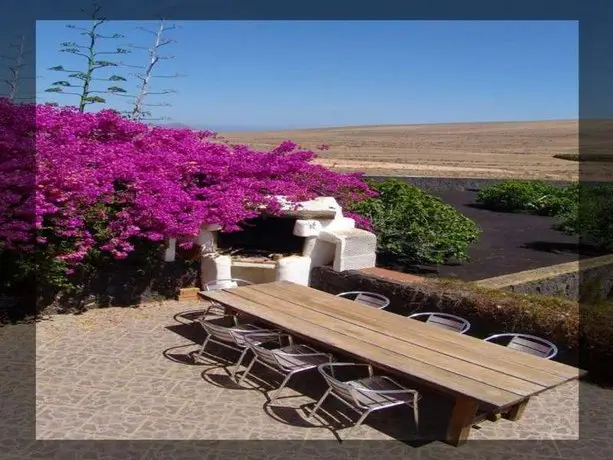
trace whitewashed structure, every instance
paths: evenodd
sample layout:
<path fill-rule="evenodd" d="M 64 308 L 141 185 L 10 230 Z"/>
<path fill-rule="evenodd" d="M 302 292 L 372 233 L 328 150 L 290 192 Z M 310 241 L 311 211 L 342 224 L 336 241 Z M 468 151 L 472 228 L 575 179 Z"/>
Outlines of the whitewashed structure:
<path fill-rule="evenodd" d="M 286 280 L 308 286 L 310 273 L 312 267 L 330 265 L 337 271 L 375 267 L 376 236 L 372 233 L 355 227 L 355 220 L 343 216 L 342 209 L 333 197 L 319 197 L 313 200 L 295 204 L 287 202 L 283 197 L 276 197 L 282 205 L 282 213 L 278 216 L 266 218 L 268 222 L 275 219 L 283 220 L 282 235 L 277 228 L 274 234 L 265 234 L 270 231 L 264 227 L 251 229 L 251 234 L 277 245 L 287 243 L 284 254 L 272 254 L 267 257 L 244 257 L 228 254 L 228 248 L 221 247 L 225 235 L 232 235 L 235 242 L 243 232 L 232 234 L 219 233 L 220 226 L 204 225 L 196 242 L 201 247 L 201 273 L 202 283 L 221 279 L 238 278 L 257 283 Z M 165 261 L 174 261 L 176 241 L 171 240 L 166 250 Z M 266 250 L 269 246 L 264 245 L 261 249 Z"/>

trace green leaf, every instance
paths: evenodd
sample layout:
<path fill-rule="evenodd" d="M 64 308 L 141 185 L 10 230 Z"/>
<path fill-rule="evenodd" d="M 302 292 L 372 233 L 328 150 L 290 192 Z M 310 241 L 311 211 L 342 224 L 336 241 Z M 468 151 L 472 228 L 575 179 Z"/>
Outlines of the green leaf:
<path fill-rule="evenodd" d="M 83 98 L 83 100 L 89 103 L 105 103 L 106 101 L 105 99 L 99 96 L 87 96 Z"/>
<path fill-rule="evenodd" d="M 124 77 L 117 75 L 112 75 L 107 79 L 110 81 L 127 81 Z"/>
<path fill-rule="evenodd" d="M 72 85 L 67 81 L 57 81 L 52 83 L 53 86 L 72 87 Z"/>
<path fill-rule="evenodd" d="M 383 254 L 392 254 L 414 264 L 440 264 L 453 257 L 459 260 L 468 260 L 467 249 L 479 237 L 479 231 L 476 224 L 436 197 L 429 195 L 419 188 L 405 182 L 391 179 L 384 182 L 371 184 L 371 187 L 380 192 L 378 197 L 352 204 L 349 209 L 371 219 L 378 238 L 378 251 Z"/>
<path fill-rule="evenodd" d="M 53 87 L 45 90 L 45 92 L 61 93 L 63 90 L 61 88 L 57 87 Z"/>
<path fill-rule="evenodd" d="M 109 90 L 107 91 L 114 93 L 126 93 L 127 91 L 122 88 L 116 86 L 112 86 L 106 89 Z"/>
<path fill-rule="evenodd" d="M 59 66 L 55 66 L 48 69 L 48 70 L 59 71 L 63 71 L 65 70 L 63 66 L 61 65 L 57 65 Z"/>
<path fill-rule="evenodd" d="M 74 78 L 82 80 L 86 80 L 88 78 L 86 73 L 82 72 L 77 72 L 79 73 L 74 73 L 69 75 L 70 78 Z"/>
<path fill-rule="evenodd" d="M 101 60 L 97 60 L 92 63 L 96 66 L 105 67 L 113 66 L 117 66 L 117 64 L 113 62 L 109 61 Z"/>

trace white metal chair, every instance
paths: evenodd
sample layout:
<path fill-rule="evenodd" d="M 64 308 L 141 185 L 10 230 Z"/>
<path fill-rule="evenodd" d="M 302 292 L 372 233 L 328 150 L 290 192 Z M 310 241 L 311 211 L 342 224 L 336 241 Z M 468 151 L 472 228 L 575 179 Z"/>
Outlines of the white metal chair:
<path fill-rule="evenodd" d="M 462 334 L 466 333 L 471 328 L 470 322 L 458 316 L 450 314 L 437 312 L 422 312 L 409 315 L 408 318 L 415 319 L 426 317 L 426 323 Z"/>
<path fill-rule="evenodd" d="M 230 349 L 241 352 L 241 354 L 231 374 L 233 378 L 240 367 L 249 349 L 244 337 L 249 333 L 271 331 L 252 324 L 240 324 L 235 315 L 226 315 L 220 318 L 217 318 L 213 321 L 218 321 L 222 320 L 231 322 L 231 327 L 213 323 L 212 320 L 207 320 L 201 317 L 198 321 L 207 333 L 207 336 L 204 341 L 199 352 L 195 357 L 195 360 L 200 361 L 208 344 L 212 342 Z"/>
<path fill-rule="evenodd" d="M 222 279 L 214 280 L 204 283 L 203 288 L 204 291 L 217 291 L 244 286 L 252 285 L 255 284 L 249 281 L 237 278 L 230 278 L 226 279 Z M 220 309 L 225 312 L 224 306 L 218 302 L 212 301 L 208 301 L 210 302 L 202 317 L 205 318 L 209 313 L 212 308 L 216 308 Z"/>
<path fill-rule="evenodd" d="M 317 368 L 319 364 L 332 362 L 334 358 L 332 354 L 324 353 L 303 344 L 295 344 L 292 335 L 280 332 L 266 332 L 262 333 L 252 333 L 245 336 L 245 340 L 254 355 L 252 360 L 238 382 L 241 385 L 251 371 L 256 362 L 285 377 L 280 386 L 270 400 L 270 405 L 277 399 L 293 375 Z"/>
<path fill-rule="evenodd" d="M 229 278 L 227 279 L 220 279 L 207 282 L 203 286 L 205 291 L 215 291 L 243 286 L 255 284 L 249 281 L 237 278 Z"/>
<path fill-rule="evenodd" d="M 384 309 L 389 306 L 390 302 L 389 298 L 381 294 L 365 291 L 348 291 L 350 292 L 345 292 L 335 295 L 338 297 L 346 298 L 365 305 L 374 307 L 380 309 Z"/>
<path fill-rule="evenodd" d="M 414 421 L 417 429 L 419 422 L 418 401 L 421 395 L 415 390 L 406 388 L 388 377 L 384 376 L 374 376 L 372 367 L 368 364 L 356 363 L 329 363 L 319 365 L 318 369 L 328 384 L 329 388 L 315 405 L 308 418 L 312 418 L 319 409 L 326 398 L 331 395 L 361 415 L 349 432 L 351 432 L 361 425 L 368 415 L 375 411 L 406 404 L 413 409 Z M 341 381 L 335 377 L 335 369 L 339 370 L 343 368 L 366 369 L 369 374 L 363 379 Z"/>
<path fill-rule="evenodd" d="M 549 341 L 536 336 L 518 333 L 504 333 L 500 334 L 495 334 L 484 339 L 483 341 L 495 343 L 502 345 L 502 342 L 507 341 L 506 347 L 527 353 L 547 359 L 552 359 L 557 355 L 558 349 L 556 345 Z"/>

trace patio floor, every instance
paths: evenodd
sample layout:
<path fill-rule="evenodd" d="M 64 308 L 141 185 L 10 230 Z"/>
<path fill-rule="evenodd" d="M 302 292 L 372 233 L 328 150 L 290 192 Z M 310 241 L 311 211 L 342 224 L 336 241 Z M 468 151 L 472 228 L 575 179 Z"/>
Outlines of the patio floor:
<path fill-rule="evenodd" d="M 355 416 L 330 399 L 322 415 L 307 421 L 304 408 L 310 408 L 326 387 L 316 372 L 285 391 L 273 407 L 266 405 L 265 384 L 251 378 L 245 389 L 232 382 L 226 369 L 211 358 L 211 364 L 194 364 L 190 357 L 204 337 L 200 325 L 172 316 L 198 307 L 194 303 L 166 302 L 135 308 L 117 308 L 93 310 L 81 315 L 58 315 L 36 325 L 36 438 L 42 440 L 299 440 L 306 453 L 316 445 L 330 452 L 340 449 L 359 449 L 362 454 L 385 445 L 384 451 L 391 454 L 397 448 L 419 453 L 420 457 L 485 458 L 497 452 L 504 454 L 510 443 L 470 442 L 457 449 L 440 442 L 414 442 L 432 440 L 444 432 L 451 408 L 451 404 L 439 395 L 426 393 L 420 406 L 421 422 L 419 436 L 415 433 L 410 410 L 400 408 L 374 415 L 352 434 L 351 441 L 340 444 L 336 435 L 346 440 L 342 413 Z M 523 448 L 512 448 L 515 458 L 524 454 L 555 458 L 578 457 L 570 447 L 586 441 L 584 432 L 598 439 L 603 453 L 613 446 L 610 436 L 613 420 L 609 410 L 613 401 L 613 392 L 585 383 L 571 382 L 533 398 L 520 421 L 483 422 L 471 431 L 470 440 L 550 440 L 546 442 L 525 442 Z M 603 416 L 587 428 L 583 419 L 581 441 L 577 441 L 579 428 L 579 387 L 584 401 L 599 401 L 588 413 Z M 261 368 L 255 372 L 263 381 L 280 380 L 277 376 Z M 165 444 L 151 443 L 147 455 L 153 455 Z M 252 443 L 234 443 L 232 449 L 251 449 Z M 183 443 L 184 448 L 197 449 L 199 443 Z M 175 451 L 181 443 L 167 443 L 166 448 Z M 160 452 L 159 456 L 134 458 L 167 458 L 169 454 Z M 222 354 L 236 360 L 236 354 L 230 351 Z M 203 451 L 211 452 L 211 445 L 204 442 Z M 331 440 L 327 443 L 308 443 L 312 440 Z M 374 440 L 396 440 L 384 444 Z M 220 444 L 215 449 L 229 446 Z"/>

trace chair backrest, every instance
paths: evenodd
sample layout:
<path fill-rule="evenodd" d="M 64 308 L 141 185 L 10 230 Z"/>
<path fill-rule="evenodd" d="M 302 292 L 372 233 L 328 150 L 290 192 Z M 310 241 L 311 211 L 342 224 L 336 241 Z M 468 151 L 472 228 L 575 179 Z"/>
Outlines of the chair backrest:
<path fill-rule="evenodd" d="M 380 309 L 383 309 L 390 305 L 390 300 L 385 296 L 381 294 L 371 292 L 363 291 L 351 291 L 342 293 L 336 295 L 339 297 L 347 298 L 349 299 L 362 304 Z"/>
<path fill-rule="evenodd" d="M 268 349 L 262 345 L 274 341 L 279 342 L 279 333 L 270 333 L 252 334 L 254 333 L 243 336 L 247 345 L 258 359 L 276 368 L 280 367 L 279 363 L 274 354 L 272 349 Z"/>
<path fill-rule="evenodd" d="M 204 290 L 209 291 L 216 291 L 224 289 L 234 288 L 242 286 L 252 285 L 252 282 L 236 278 L 230 278 L 228 279 L 220 279 L 211 281 L 204 284 Z"/>
<path fill-rule="evenodd" d="M 421 317 L 427 316 L 426 323 L 449 330 L 464 334 L 472 327 L 468 321 L 458 316 L 445 313 L 433 312 L 424 312 L 410 315 L 409 318 L 414 319 Z"/>
<path fill-rule="evenodd" d="M 360 406 L 356 400 L 355 395 L 355 388 L 348 384 L 340 381 L 333 377 L 330 371 L 333 369 L 334 364 L 322 364 L 318 366 L 318 370 L 324 378 L 326 382 L 334 393 L 338 396 L 355 406 Z"/>
<path fill-rule="evenodd" d="M 526 334 L 512 333 L 506 333 L 502 334 L 497 334 L 483 339 L 488 342 L 496 342 L 503 338 L 511 338 L 506 347 L 547 359 L 551 359 L 557 355 L 558 351 L 557 346 L 551 342 L 542 338 Z"/>
<path fill-rule="evenodd" d="M 217 324 L 214 324 L 208 321 L 201 321 L 200 323 L 207 333 L 213 338 L 226 342 L 232 343 L 232 342 L 236 343 L 236 337 L 232 332 L 231 328 Z"/>

